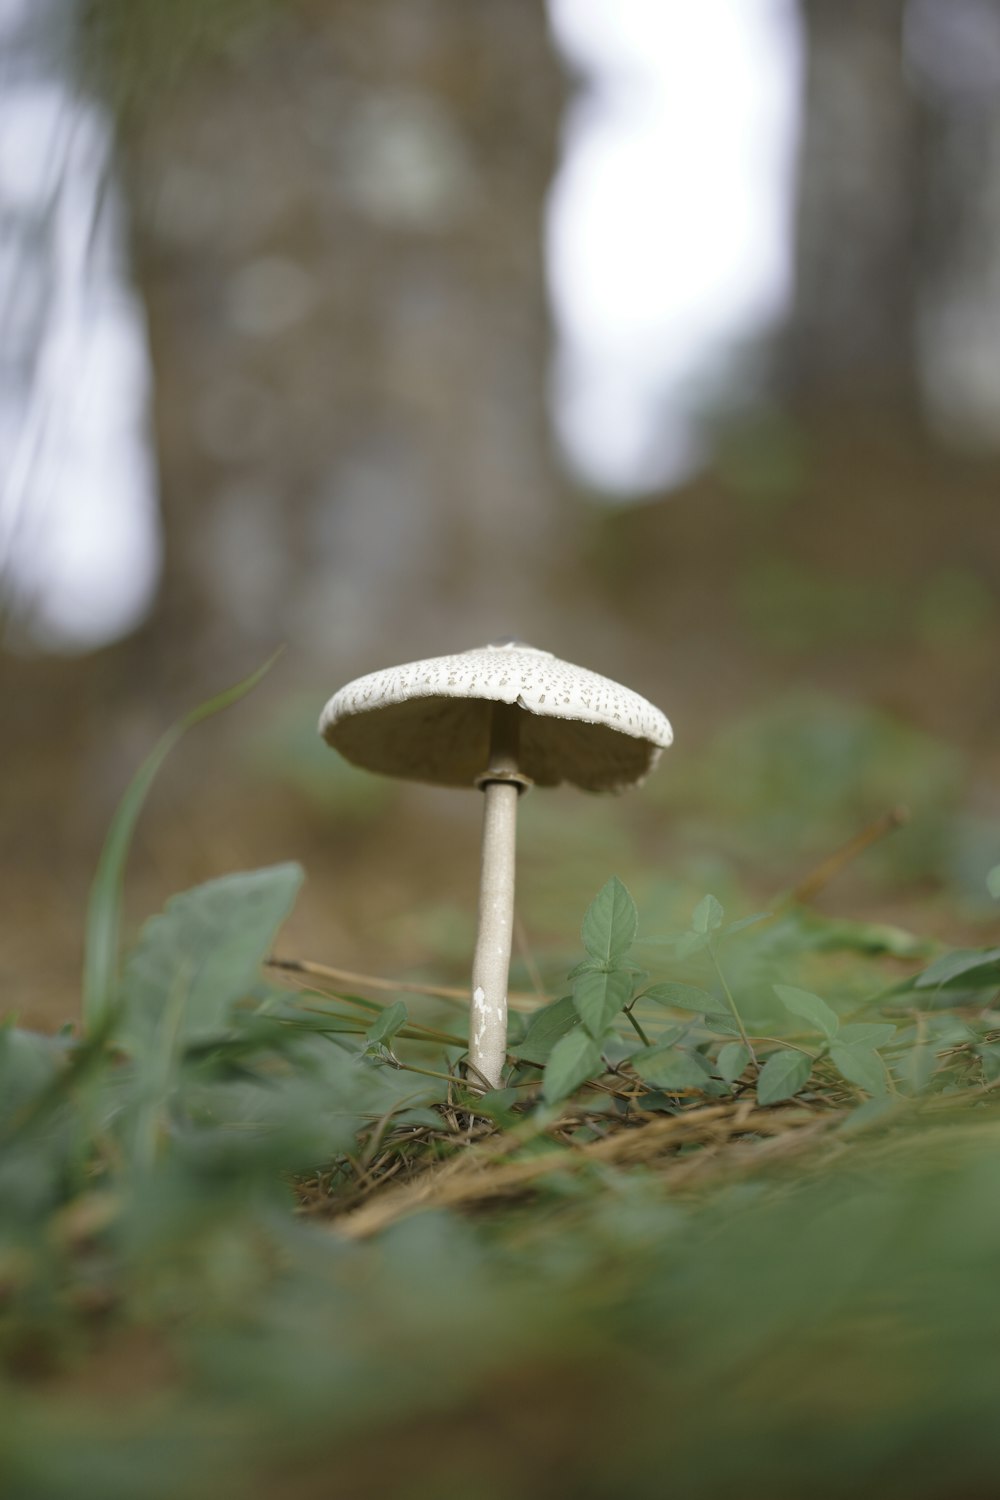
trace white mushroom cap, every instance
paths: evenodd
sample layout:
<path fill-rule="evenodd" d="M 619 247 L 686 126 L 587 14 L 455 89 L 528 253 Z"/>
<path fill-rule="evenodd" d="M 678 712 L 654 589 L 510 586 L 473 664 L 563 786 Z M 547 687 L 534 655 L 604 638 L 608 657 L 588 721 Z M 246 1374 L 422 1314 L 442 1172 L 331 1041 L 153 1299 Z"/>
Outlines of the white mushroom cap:
<path fill-rule="evenodd" d="M 386 775 L 450 786 L 473 786 L 487 767 L 492 703 L 505 703 L 521 707 L 519 769 L 538 786 L 553 786 L 567 782 L 589 791 L 620 790 L 638 783 L 654 768 L 661 749 L 672 743 L 672 729 L 666 717 L 643 697 L 602 676 L 518 641 L 493 645 L 374 672 L 347 684 L 328 701 L 318 726 L 326 741 L 354 764 Z"/>

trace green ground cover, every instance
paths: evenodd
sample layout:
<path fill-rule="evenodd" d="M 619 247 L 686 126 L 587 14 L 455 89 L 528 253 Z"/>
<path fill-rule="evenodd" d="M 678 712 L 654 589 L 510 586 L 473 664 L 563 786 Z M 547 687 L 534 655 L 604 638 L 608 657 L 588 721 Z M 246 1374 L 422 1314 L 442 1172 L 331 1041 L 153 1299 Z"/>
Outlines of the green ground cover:
<path fill-rule="evenodd" d="M 247 1495 L 675 1495 L 986 1496 L 996 1489 L 1000 1250 L 1000 947 L 987 941 L 956 949 L 883 922 L 821 918 L 793 891 L 752 912 L 703 893 L 668 923 L 655 881 L 636 899 L 612 874 L 588 903 L 573 954 L 513 1015 L 506 1086 L 481 1096 L 465 1080 L 463 1008 L 448 991 L 371 996 L 309 964 L 268 963 L 304 876 L 292 863 L 225 877 L 174 897 L 122 955 L 118 935 L 126 854 L 143 797 L 182 725 L 163 740 L 126 794 L 102 855 L 88 917 L 83 1024 L 48 1037 L 9 1023 L 0 1033 L 0 1491 L 19 1500 Z M 998 895 L 996 871 L 980 880 L 981 911 Z M 853 731 L 860 776 L 873 759 Z"/>

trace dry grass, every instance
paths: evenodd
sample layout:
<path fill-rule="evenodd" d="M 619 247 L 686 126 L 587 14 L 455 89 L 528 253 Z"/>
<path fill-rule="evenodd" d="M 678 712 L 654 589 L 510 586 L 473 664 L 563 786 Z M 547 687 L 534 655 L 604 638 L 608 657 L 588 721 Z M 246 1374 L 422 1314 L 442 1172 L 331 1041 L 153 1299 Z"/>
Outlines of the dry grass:
<path fill-rule="evenodd" d="M 469 1116 L 442 1120 L 442 1131 L 415 1130 L 406 1139 L 342 1165 L 340 1173 L 310 1179 L 299 1186 L 302 1212 L 331 1218 L 337 1233 L 353 1239 L 365 1239 L 421 1209 L 457 1208 L 470 1212 L 531 1193 L 551 1174 L 583 1174 L 595 1168 L 650 1168 L 674 1190 L 715 1178 L 721 1173 L 744 1172 L 808 1150 L 844 1117 L 845 1112 L 822 1099 L 763 1109 L 746 1097 L 707 1105 L 695 1104 L 675 1115 L 588 1115 L 577 1107 L 543 1132 L 533 1122 L 502 1132 Z M 580 1139 L 582 1126 L 590 1138 Z"/>
<path fill-rule="evenodd" d="M 499 1202 L 527 1198 L 555 1174 L 579 1176 L 602 1168 L 647 1169 L 673 1194 L 698 1193 L 727 1179 L 743 1179 L 795 1158 L 798 1171 L 823 1171 L 834 1158 L 856 1149 L 871 1154 L 907 1148 L 919 1123 L 922 1142 L 955 1141 L 956 1131 L 971 1132 L 980 1141 L 1000 1129 L 995 1113 L 999 1090 L 980 1087 L 920 1098 L 895 1097 L 890 1114 L 866 1128 L 843 1131 L 859 1101 L 838 1079 L 821 1074 L 807 1095 L 776 1106 L 760 1108 L 749 1085 L 739 1097 L 706 1104 L 694 1095 L 670 1116 L 643 1110 L 641 1093 L 626 1087 L 593 1084 L 552 1123 L 529 1119 L 505 1131 L 453 1104 L 440 1108 L 441 1126 L 394 1130 L 390 1116 L 376 1123 L 356 1157 L 341 1161 L 334 1170 L 298 1184 L 301 1212 L 329 1219 L 336 1232 L 354 1240 L 365 1239 L 421 1210 L 448 1208 L 475 1214 Z M 608 1093 L 628 1107 L 621 1112 L 607 1111 Z M 604 1094 L 604 1105 L 588 1108 L 588 1100 Z"/>

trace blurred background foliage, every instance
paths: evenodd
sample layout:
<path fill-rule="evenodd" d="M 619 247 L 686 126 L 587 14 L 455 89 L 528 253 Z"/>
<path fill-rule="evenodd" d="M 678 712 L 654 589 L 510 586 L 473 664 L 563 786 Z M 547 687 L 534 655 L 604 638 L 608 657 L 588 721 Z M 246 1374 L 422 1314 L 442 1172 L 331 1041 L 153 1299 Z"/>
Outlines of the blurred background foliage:
<path fill-rule="evenodd" d="M 521 906 L 526 941 L 543 967 L 564 950 L 578 911 L 611 870 L 678 911 L 712 879 L 751 910 L 892 805 L 908 803 L 912 819 L 823 900 L 960 939 L 988 919 L 983 880 L 1000 847 L 996 769 L 1000 455 L 1000 20 L 993 0 L 717 0 L 704 54 L 677 7 L 629 1 L 615 20 L 587 0 L 386 0 L 4 1 L 0 14 L 3 105 L 0 594 L 3 609 L 5 992 L 27 1017 L 51 1024 L 74 1015 L 82 902 L 102 830 L 126 777 L 166 722 L 285 643 L 286 655 L 254 699 L 183 746 L 156 790 L 135 853 L 129 899 L 132 924 L 174 889 L 231 869 L 297 857 L 310 875 L 286 943 L 317 958 L 385 973 L 464 973 L 479 813 L 476 798 L 379 783 L 342 766 L 313 736 L 319 706 L 350 675 L 396 660 L 458 649 L 511 631 L 634 685 L 668 711 L 678 738 L 651 784 L 620 804 L 538 794 L 525 806 Z M 635 343 L 646 426 L 623 461 L 614 392 L 573 428 L 580 344 L 571 257 L 596 232 L 561 208 L 575 181 L 625 184 L 629 166 L 587 155 L 590 129 L 630 118 L 640 139 L 672 92 L 655 71 L 674 53 L 706 103 L 683 137 L 684 183 L 669 153 L 630 189 L 659 213 L 653 280 L 640 284 Z M 774 155 L 789 166 L 756 192 L 773 198 L 782 294 L 699 352 L 671 386 L 656 361 L 670 342 L 657 297 L 685 298 L 684 225 L 704 260 L 754 205 L 721 173 L 745 125 L 726 85 L 726 49 L 751 45 L 770 46 Z M 644 221 L 625 218 L 584 298 L 610 306 L 641 280 Z M 687 459 L 671 459 L 667 437 L 684 420 Z M 719 233 L 697 229 L 718 197 Z M 611 355 L 587 379 L 618 379 Z M 102 469 L 84 445 L 103 433 Z"/>

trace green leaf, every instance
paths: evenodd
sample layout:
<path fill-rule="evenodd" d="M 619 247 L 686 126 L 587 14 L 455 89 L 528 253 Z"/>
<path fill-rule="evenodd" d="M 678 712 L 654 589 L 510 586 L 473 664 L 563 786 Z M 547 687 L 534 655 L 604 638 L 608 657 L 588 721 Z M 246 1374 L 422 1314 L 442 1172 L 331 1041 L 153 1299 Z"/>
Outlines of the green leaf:
<path fill-rule="evenodd" d="M 709 894 L 703 897 L 694 910 L 691 924 L 693 932 L 701 934 L 707 934 L 716 930 L 722 925 L 724 918 L 724 909 L 715 897 Z"/>
<path fill-rule="evenodd" d="M 659 1046 L 638 1054 L 632 1058 L 632 1064 L 640 1078 L 656 1087 L 671 1092 L 705 1088 L 708 1076 L 706 1066 L 693 1054 L 674 1046 Z"/>
<path fill-rule="evenodd" d="M 529 1020 L 524 1035 L 519 1043 L 509 1049 L 512 1056 L 541 1065 L 547 1062 L 556 1043 L 565 1035 L 581 1025 L 572 994 L 561 998 L 536 1011 Z"/>
<path fill-rule="evenodd" d="M 936 1069 L 938 1058 L 934 1049 L 925 1043 L 907 1048 L 894 1065 L 895 1076 L 911 1095 L 920 1093 L 930 1081 Z"/>
<path fill-rule="evenodd" d="M 369 1066 L 398 1068 L 400 1065 L 389 1046 L 382 1042 L 375 1042 L 365 1044 L 362 1055 Z"/>
<path fill-rule="evenodd" d="M 820 997 L 796 987 L 784 985 L 774 985 L 774 991 L 787 1009 L 793 1014 L 805 1020 L 829 1039 L 838 1033 L 840 1025 L 839 1017 Z"/>
<path fill-rule="evenodd" d="M 711 934 L 691 931 L 676 939 L 673 945 L 676 958 L 683 959 L 689 957 L 705 948 L 711 940 Z"/>
<path fill-rule="evenodd" d="M 545 1071 L 543 1085 L 543 1098 L 548 1103 L 557 1103 L 566 1097 L 587 1080 L 601 1073 L 604 1067 L 599 1044 L 582 1029 L 578 1028 L 562 1037 L 553 1047 Z"/>
<path fill-rule="evenodd" d="M 786 1050 L 773 1054 L 763 1065 L 757 1083 L 757 1097 L 760 1105 L 768 1106 L 792 1097 L 806 1084 L 812 1070 L 813 1059 L 800 1051 Z"/>
<path fill-rule="evenodd" d="M 82 1004 L 84 1031 L 89 1034 L 106 1023 L 117 997 L 121 911 L 124 871 L 136 823 L 156 775 L 169 754 L 186 731 L 212 715 L 234 704 L 256 686 L 280 653 L 276 652 L 255 673 L 198 707 L 166 731 L 135 774 L 119 804 L 107 832 L 90 890 L 85 927 Z"/>
<path fill-rule="evenodd" d="M 883 953 L 898 957 L 924 957 L 933 949 L 928 941 L 902 928 L 886 923 L 826 918 L 806 909 L 799 908 L 786 914 L 785 921 L 794 933 L 812 950 L 834 952 L 847 951 L 875 955 Z"/>
<path fill-rule="evenodd" d="M 582 939 L 587 952 L 601 965 L 612 967 L 619 963 L 631 946 L 637 931 L 638 918 L 635 904 L 628 890 L 617 876 L 613 876 L 596 896 L 587 911 L 582 926 Z"/>
<path fill-rule="evenodd" d="M 864 1046 L 874 1048 L 884 1046 L 896 1037 L 898 1028 L 891 1023 L 849 1023 L 842 1026 L 837 1037 L 839 1043 L 850 1046 L 860 1043 Z"/>
<path fill-rule="evenodd" d="M 705 1016 L 705 1025 L 716 1036 L 728 1036 L 737 1038 L 741 1036 L 740 1029 L 730 1012 L 723 1013 L 719 1012 Z"/>
<path fill-rule="evenodd" d="M 716 1065 L 719 1074 L 727 1083 L 732 1083 L 741 1077 L 750 1061 L 750 1051 L 743 1042 L 730 1042 L 723 1046 L 719 1052 Z"/>
<path fill-rule="evenodd" d="M 645 990 L 639 998 L 652 1000 L 665 1006 L 691 1011 L 706 1015 L 729 1015 L 728 1008 L 723 1000 L 697 987 L 677 982 L 667 982 L 654 985 Z"/>
<path fill-rule="evenodd" d="M 898 1115 L 899 1105 L 891 1096 L 883 1095 L 876 1098 L 871 1098 L 856 1106 L 840 1126 L 839 1133 L 847 1136 L 859 1134 L 890 1122 L 894 1115 Z"/>
<path fill-rule="evenodd" d="M 1000 900 L 1000 863 L 989 871 L 986 878 L 986 884 L 989 894 L 996 899 Z"/>
<path fill-rule="evenodd" d="M 584 972 L 575 979 L 573 989 L 573 1001 L 577 1012 L 590 1035 L 596 1039 L 602 1037 L 615 1017 L 632 998 L 633 983 L 631 974 L 622 970 Z"/>
<path fill-rule="evenodd" d="M 850 1045 L 837 1040 L 830 1044 L 830 1060 L 845 1079 L 872 1095 L 880 1095 L 886 1092 L 886 1080 L 884 1064 L 878 1053 L 870 1046 L 860 1042 Z"/>
<path fill-rule="evenodd" d="M 588 957 L 579 961 L 567 974 L 566 977 L 570 982 L 580 974 L 594 970 L 594 969 L 604 967 Z"/>
<path fill-rule="evenodd" d="M 628 1046 L 627 1056 L 631 1058 L 645 1051 L 651 1047 L 658 1049 L 673 1045 L 683 1040 L 688 1036 L 691 1029 L 687 1022 L 678 1022 L 664 1025 L 657 1033 L 655 1041 L 645 1044 L 637 1038 L 623 1039 L 623 1044 Z M 632 1045 L 633 1039 L 637 1045 Z"/>
<path fill-rule="evenodd" d="M 408 1011 L 404 1002 L 398 1000 L 386 1007 L 366 1033 L 366 1039 L 369 1044 L 389 1041 L 397 1035 L 401 1029 L 408 1024 Z"/>
<path fill-rule="evenodd" d="M 0 1120 L 13 1116 L 30 1101 L 38 1097 L 65 1069 L 66 1048 L 61 1041 L 16 1027 L 11 1023 L 0 1024 Z"/>
<path fill-rule="evenodd" d="M 123 986 L 124 1000 L 120 1031 L 121 1043 L 139 1059 L 213 1035 L 222 1027 L 232 1006 L 258 982 L 261 963 L 271 949 L 275 934 L 291 910 L 304 874 L 297 864 L 286 864 L 214 880 L 170 899 L 162 913 L 147 922 L 126 965 Z"/>
<path fill-rule="evenodd" d="M 914 981 L 914 987 L 921 989 L 950 984 L 953 980 L 981 969 L 998 971 L 987 976 L 978 976 L 984 987 L 990 986 L 1000 978 L 1000 947 L 986 949 L 956 950 L 943 956 L 918 975 Z"/>
<path fill-rule="evenodd" d="M 361 1036 L 365 1033 L 364 1019 L 355 1014 L 337 1012 L 331 1009 L 324 1009 L 322 1015 L 304 1016 L 295 1014 L 289 1023 L 301 1030 L 312 1031 L 322 1034 L 351 1034 Z"/>
<path fill-rule="evenodd" d="M 474 1113 L 485 1116 L 505 1129 L 509 1128 L 518 1123 L 519 1117 L 514 1107 L 520 1102 L 521 1094 L 519 1089 L 493 1089 L 480 1096 L 474 1096 L 469 1099 L 467 1107 Z M 439 1129 L 441 1124 L 441 1116 L 432 1116 L 434 1123 Z"/>

